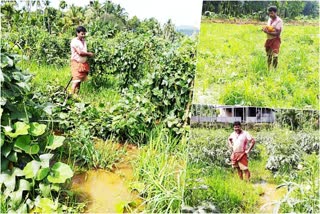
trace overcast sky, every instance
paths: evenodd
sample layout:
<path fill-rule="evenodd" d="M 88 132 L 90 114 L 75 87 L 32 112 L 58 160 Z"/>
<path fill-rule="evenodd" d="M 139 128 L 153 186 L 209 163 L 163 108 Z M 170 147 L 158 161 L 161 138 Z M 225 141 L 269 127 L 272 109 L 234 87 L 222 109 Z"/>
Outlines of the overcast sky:
<path fill-rule="evenodd" d="M 170 18 L 176 26 L 183 25 L 190 25 L 195 27 L 200 28 L 201 16 L 202 0 L 110 0 L 113 2 L 121 5 L 125 10 L 128 13 L 129 17 L 136 16 L 141 19 L 155 17 L 161 24 L 165 23 Z M 79 6 L 89 5 L 90 0 L 66 0 L 67 4 L 69 5 L 73 4 Z M 60 0 L 51 0 L 51 6 L 58 8 Z M 99 0 L 100 2 L 104 2 L 104 0 Z"/>

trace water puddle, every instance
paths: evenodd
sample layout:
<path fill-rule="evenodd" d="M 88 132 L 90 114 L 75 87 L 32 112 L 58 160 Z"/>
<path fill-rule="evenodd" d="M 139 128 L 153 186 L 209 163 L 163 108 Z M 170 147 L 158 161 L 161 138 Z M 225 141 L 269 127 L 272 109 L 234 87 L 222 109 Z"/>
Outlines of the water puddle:
<path fill-rule="evenodd" d="M 274 210 L 277 205 L 274 203 L 272 202 L 276 202 L 278 201 L 285 195 L 287 191 L 286 188 L 284 188 L 276 189 L 277 185 L 268 183 L 264 181 L 265 182 L 258 183 L 253 185 L 257 187 L 260 187 L 263 191 L 260 196 L 259 206 L 260 205 L 259 213 L 273 213 Z"/>
<path fill-rule="evenodd" d="M 129 185 L 133 178 L 133 171 L 131 162 L 138 153 L 138 148 L 133 146 L 126 146 L 127 151 L 126 156 L 122 162 L 116 164 L 114 169 L 112 172 L 104 170 L 91 170 L 74 176 L 72 180 L 72 190 L 78 193 L 81 199 L 88 203 L 86 210 L 89 213 L 111 213 L 134 212 L 140 212 L 143 206 L 139 206 L 142 202 L 137 193 L 130 190 Z"/>

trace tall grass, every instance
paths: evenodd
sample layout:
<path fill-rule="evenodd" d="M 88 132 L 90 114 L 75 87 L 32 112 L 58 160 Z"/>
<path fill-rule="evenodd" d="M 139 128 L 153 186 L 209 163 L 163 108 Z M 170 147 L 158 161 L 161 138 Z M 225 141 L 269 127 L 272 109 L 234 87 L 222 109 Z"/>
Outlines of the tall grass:
<path fill-rule="evenodd" d="M 201 170 L 195 165 L 189 165 L 188 168 L 188 179 L 189 181 L 187 185 L 186 196 L 186 203 L 191 206 L 196 206 L 200 204 L 204 201 L 209 201 L 215 205 L 219 208 L 220 212 L 225 213 L 245 212 L 246 213 L 250 212 L 254 212 L 258 203 L 259 198 L 259 194 L 262 193 L 262 189 L 256 188 L 250 183 L 239 179 L 237 174 L 230 169 L 226 169 L 218 168 L 214 166 Z M 205 174 L 199 174 L 205 172 Z"/>
<path fill-rule="evenodd" d="M 304 108 L 311 107 L 315 109 L 319 109 L 317 96 L 319 87 L 319 76 L 318 72 L 319 64 L 319 48 L 318 27 L 314 26 L 285 26 L 284 30 L 281 37 L 282 41 L 279 57 L 279 65 L 277 70 L 267 71 L 267 60 L 264 45 L 266 38 L 265 34 L 260 30 L 262 26 L 254 25 L 242 25 L 209 23 L 203 22 L 201 26 L 200 38 L 198 50 L 198 59 L 195 84 L 195 89 L 194 102 L 198 103 L 233 104 L 264 106 L 287 108 Z"/>
<path fill-rule="evenodd" d="M 179 140 L 172 137 L 167 130 L 157 126 L 151 133 L 148 145 L 141 148 L 140 155 L 134 163 L 134 169 L 135 177 L 144 187 L 140 193 L 144 198 L 146 211 L 152 213 L 157 212 L 176 213 L 180 211 L 181 206 L 183 203 L 187 155 L 186 150 L 186 139 Z"/>

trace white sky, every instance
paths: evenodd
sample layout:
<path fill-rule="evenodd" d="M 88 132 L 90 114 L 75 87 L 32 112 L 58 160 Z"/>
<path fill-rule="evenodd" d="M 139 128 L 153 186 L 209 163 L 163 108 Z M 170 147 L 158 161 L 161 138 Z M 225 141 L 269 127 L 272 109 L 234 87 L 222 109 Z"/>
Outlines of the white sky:
<path fill-rule="evenodd" d="M 188 25 L 197 27 L 199 30 L 200 26 L 201 18 L 202 0 L 110 0 L 113 2 L 119 4 L 123 7 L 130 17 L 136 16 L 140 19 L 150 18 L 153 17 L 157 19 L 162 24 L 168 21 L 170 18 L 176 26 L 183 25 Z M 67 4 L 69 5 L 73 4 L 79 6 L 89 5 L 90 0 L 66 0 Z M 59 4 L 60 0 L 51 0 L 51 5 L 57 8 Z M 100 2 L 104 2 L 106 0 L 99 0 Z"/>

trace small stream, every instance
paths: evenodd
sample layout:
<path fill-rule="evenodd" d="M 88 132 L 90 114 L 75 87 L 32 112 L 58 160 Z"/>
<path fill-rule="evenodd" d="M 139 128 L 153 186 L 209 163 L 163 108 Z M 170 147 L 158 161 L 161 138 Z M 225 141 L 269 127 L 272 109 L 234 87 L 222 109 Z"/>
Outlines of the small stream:
<path fill-rule="evenodd" d="M 117 213 L 121 212 L 121 208 L 133 201 L 138 207 L 142 202 L 137 193 L 131 191 L 129 187 L 130 183 L 133 179 L 133 171 L 131 161 L 137 154 L 139 150 L 135 147 L 130 147 L 127 153 L 124 161 L 116 164 L 116 169 L 112 172 L 105 170 L 90 170 L 80 174 L 75 175 L 72 180 L 72 190 L 78 193 L 81 199 L 88 203 L 85 212 L 90 213 Z"/>

